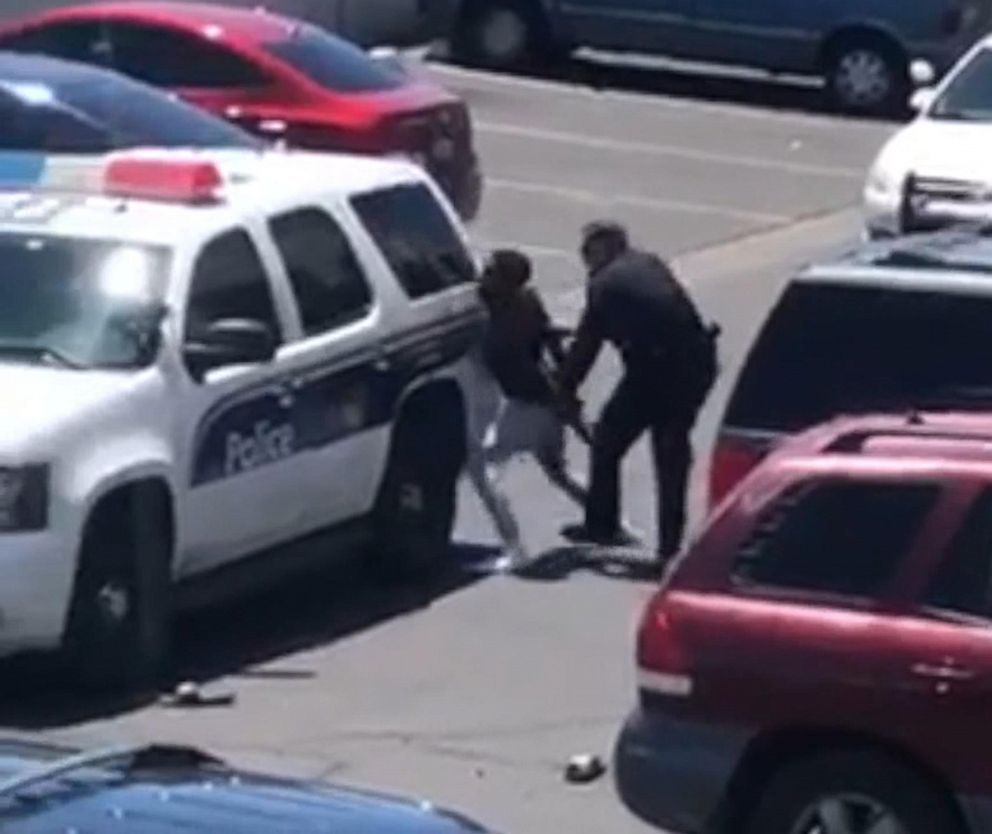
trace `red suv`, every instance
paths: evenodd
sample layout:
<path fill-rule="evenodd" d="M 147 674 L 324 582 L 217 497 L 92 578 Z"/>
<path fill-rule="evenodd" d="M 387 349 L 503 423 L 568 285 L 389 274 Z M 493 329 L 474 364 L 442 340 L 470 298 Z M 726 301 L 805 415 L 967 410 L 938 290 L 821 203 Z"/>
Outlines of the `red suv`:
<path fill-rule="evenodd" d="M 0 49 L 43 54 L 105 67 L 177 93 L 184 99 L 259 134 L 302 148 L 379 154 L 400 153 L 414 157 L 430 171 L 466 220 L 474 217 L 480 208 L 482 179 L 473 145 L 469 111 L 464 102 L 435 84 L 374 60 L 359 48 L 312 25 L 263 11 L 181 2 L 107 2 L 58 8 L 16 21 L 0 30 Z"/>
<path fill-rule="evenodd" d="M 674 568 L 644 614 L 637 640 L 639 703 L 622 732 L 616 751 L 616 779 L 624 803 L 643 819 L 670 830 L 772 834 L 985 834 L 992 826 L 992 415 L 909 415 L 839 419 L 785 442 L 723 500 L 701 536 Z"/>

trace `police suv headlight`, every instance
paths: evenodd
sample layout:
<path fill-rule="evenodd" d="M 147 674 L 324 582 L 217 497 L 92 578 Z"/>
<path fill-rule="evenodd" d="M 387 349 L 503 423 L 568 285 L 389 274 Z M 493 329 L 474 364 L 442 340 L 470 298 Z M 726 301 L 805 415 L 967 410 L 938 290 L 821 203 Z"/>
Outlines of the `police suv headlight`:
<path fill-rule="evenodd" d="M 19 532 L 45 529 L 48 518 L 48 491 L 49 471 L 47 466 L 36 465 L 16 468 L 0 468 L 0 532 Z"/>

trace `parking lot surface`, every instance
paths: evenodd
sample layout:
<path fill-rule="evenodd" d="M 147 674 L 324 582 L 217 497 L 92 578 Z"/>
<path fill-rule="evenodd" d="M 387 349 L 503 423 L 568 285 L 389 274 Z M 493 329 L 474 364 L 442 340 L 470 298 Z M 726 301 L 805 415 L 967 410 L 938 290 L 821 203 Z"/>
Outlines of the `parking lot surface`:
<path fill-rule="evenodd" d="M 180 711 L 155 704 L 88 703 L 16 685 L 0 704 L 0 723 L 8 729 L 88 743 L 161 738 L 204 745 L 247 765 L 410 793 L 460 808 L 502 832 L 594 834 L 645 831 L 616 801 L 609 777 L 579 788 L 561 779 L 568 755 L 589 751 L 605 756 L 633 696 L 632 629 L 652 586 L 635 560 L 595 560 L 562 547 L 556 530 L 576 512 L 543 482 L 536 468 L 520 463 L 507 478 L 531 548 L 546 555 L 529 576 L 516 578 L 486 577 L 470 570 L 471 562 L 496 541 L 472 494 L 466 489 L 458 530 L 459 554 L 466 568 L 424 592 L 391 592 L 372 586 L 355 570 L 343 570 L 184 622 L 180 661 L 185 674 L 237 695 L 233 706 Z M 535 256 L 539 283 L 557 317 L 570 323 L 582 305 L 582 279 L 574 252 L 580 225 L 606 215 L 627 222 L 636 241 L 672 259 L 709 317 L 722 323 L 724 375 L 699 425 L 697 445 L 701 462 L 733 373 L 783 282 L 795 266 L 852 243 L 860 229 L 857 204 L 866 166 L 892 125 L 835 118 L 804 107 L 765 106 L 759 84 L 744 103 L 694 99 L 687 81 L 674 93 L 592 88 L 578 83 L 490 76 L 440 65 L 425 70 L 468 98 L 488 181 L 484 209 L 473 230 L 479 246 L 519 245 Z M 644 532 L 653 529 L 648 456 L 639 448 L 625 472 L 628 516 Z M 607 358 L 592 380 L 587 401 L 593 413 L 616 366 Z M 571 450 L 577 467 L 585 464 L 582 448 Z"/>

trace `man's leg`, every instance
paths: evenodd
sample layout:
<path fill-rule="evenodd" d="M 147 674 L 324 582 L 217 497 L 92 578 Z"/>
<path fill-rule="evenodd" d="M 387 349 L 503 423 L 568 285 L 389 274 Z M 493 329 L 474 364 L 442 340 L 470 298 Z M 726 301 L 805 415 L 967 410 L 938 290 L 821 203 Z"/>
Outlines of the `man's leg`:
<path fill-rule="evenodd" d="M 686 524 L 686 506 L 689 476 L 692 462 L 692 454 L 690 436 L 693 421 L 681 419 L 661 423 L 652 427 L 652 449 L 657 486 L 658 550 L 660 561 L 666 562 L 680 551 Z"/>
<path fill-rule="evenodd" d="M 568 467 L 565 451 L 566 449 L 565 426 L 551 408 L 542 408 L 539 418 L 541 422 L 534 454 L 537 461 L 550 481 L 577 504 L 584 507 L 587 499 L 587 489 Z"/>
<path fill-rule="evenodd" d="M 520 529 L 510 503 L 500 484 L 508 456 L 504 447 L 504 425 L 507 411 L 505 402 L 500 407 L 496 418 L 482 437 L 474 437 L 467 455 L 466 470 L 473 485 L 492 521 L 506 551 L 519 554 L 523 553 Z"/>
<path fill-rule="evenodd" d="M 588 539 L 608 542 L 617 538 L 620 528 L 620 496 L 619 479 L 621 462 L 637 439 L 648 426 L 648 419 L 642 402 L 629 382 L 624 379 L 617 387 L 605 407 L 595 428 L 591 453 L 591 469 L 590 484 L 586 504 L 585 533 Z"/>

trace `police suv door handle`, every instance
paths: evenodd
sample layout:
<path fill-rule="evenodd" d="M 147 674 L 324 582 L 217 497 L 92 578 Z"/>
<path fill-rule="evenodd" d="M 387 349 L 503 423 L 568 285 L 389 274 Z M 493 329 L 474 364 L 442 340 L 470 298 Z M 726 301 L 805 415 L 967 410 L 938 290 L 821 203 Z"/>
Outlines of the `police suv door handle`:
<path fill-rule="evenodd" d="M 390 357 L 386 351 L 381 349 L 377 353 L 373 362 L 373 366 L 374 370 L 380 373 L 386 373 L 390 371 L 392 366 L 392 362 Z"/>
<path fill-rule="evenodd" d="M 278 384 L 275 389 L 275 392 L 281 407 L 285 409 L 291 408 L 295 401 L 295 394 L 299 386 L 294 385 L 291 381 L 287 381 Z"/>

